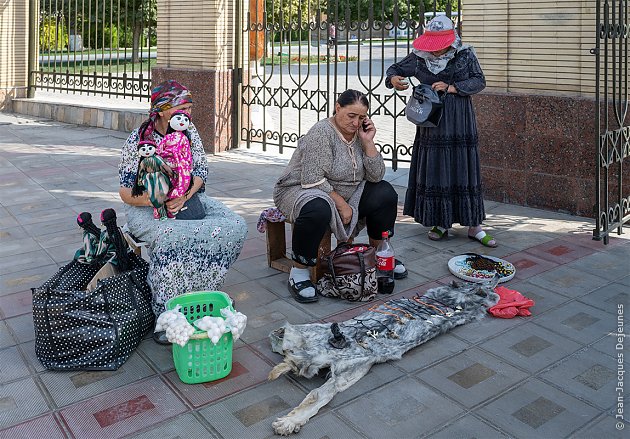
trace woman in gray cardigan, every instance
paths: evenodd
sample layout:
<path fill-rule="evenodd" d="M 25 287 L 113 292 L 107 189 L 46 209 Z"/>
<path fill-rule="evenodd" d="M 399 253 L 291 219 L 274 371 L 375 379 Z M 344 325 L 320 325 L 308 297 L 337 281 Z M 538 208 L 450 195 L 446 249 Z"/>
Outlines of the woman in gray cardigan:
<path fill-rule="evenodd" d="M 319 243 L 329 227 L 341 243 L 357 235 L 362 226 L 366 226 L 371 245 L 377 246 L 384 230 L 393 235 L 398 200 L 397 193 L 389 183 L 383 180 L 385 169 L 383 158 L 374 144 L 375 126 L 367 116 L 369 102 L 361 92 L 349 89 L 340 95 L 335 105 L 335 111 L 332 117 L 319 121 L 298 142 L 298 146 L 283 174 L 276 183 L 274 191 L 274 203 L 293 224 L 292 247 L 294 265 L 289 276 L 288 288 L 298 302 L 317 302 L 316 288 L 310 280 L 308 267 L 316 264 Z M 407 271 L 400 261 L 396 261 L 395 278 L 405 278 Z"/>

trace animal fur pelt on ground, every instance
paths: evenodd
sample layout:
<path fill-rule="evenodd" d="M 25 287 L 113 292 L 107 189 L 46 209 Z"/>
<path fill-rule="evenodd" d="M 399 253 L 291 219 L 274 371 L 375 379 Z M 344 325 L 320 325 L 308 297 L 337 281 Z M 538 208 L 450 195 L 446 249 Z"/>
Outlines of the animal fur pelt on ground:
<path fill-rule="evenodd" d="M 352 319 L 336 324 L 323 324 L 285 325 L 270 334 L 272 350 L 284 356 L 284 361 L 275 366 L 268 376 L 271 381 L 289 371 L 311 379 L 322 369 L 330 368 L 328 379 L 322 386 L 310 392 L 300 404 L 286 415 L 275 420 L 273 427 L 276 434 L 287 435 L 296 432 L 338 393 L 350 387 L 365 375 L 373 364 L 400 359 L 405 352 L 454 327 L 483 318 L 489 308 L 498 302 L 499 297 L 493 290 L 498 282 L 498 276 L 486 284 L 457 283 L 430 289 L 425 295 L 393 300 L 373 307 L 368 311 Z M 337 346 L 346 344 L 341 348 L 334 348 L 330 341 Z M 333 337 L 333 331 L 337 332 L 337 337 Z"/>

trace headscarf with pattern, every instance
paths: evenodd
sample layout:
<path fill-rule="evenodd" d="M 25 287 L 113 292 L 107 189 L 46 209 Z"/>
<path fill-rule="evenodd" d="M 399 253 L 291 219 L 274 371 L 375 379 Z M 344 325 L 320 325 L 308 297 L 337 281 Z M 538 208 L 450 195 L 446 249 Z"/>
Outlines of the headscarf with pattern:
<path fill-rule="evenodd" d="M 184 86 L 174 80 L 168 80 L 159 84 L 152 89 L 151 98 L 151 108 L 149 112 L 149 119 L 143 123 L 139 130 L 140 136 L 140 140 L 152 140 L 152 134 L 155 129 L 155 124 L 159 113 L 180 105 L 193 102 L 191 92 Z"/>

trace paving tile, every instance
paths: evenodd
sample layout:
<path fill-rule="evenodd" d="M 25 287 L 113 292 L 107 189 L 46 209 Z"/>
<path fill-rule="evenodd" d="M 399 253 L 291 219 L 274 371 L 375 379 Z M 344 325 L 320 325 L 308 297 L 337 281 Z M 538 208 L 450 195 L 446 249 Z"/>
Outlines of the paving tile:
<path fill-rule="evenodd" d="M 284 378 L 279 379 L 245 391 L 203 408 L 199 412 L 224 438 L 264 438 L 273 436 L 272 423 L 277 417 L 283 416 L 300 403 L 306 394 Z M 300 436 L 313 437 L 312 432 L 317 430 L 312 423 L 322 416 L 321 412 L 300 430 Z M 348 428 L 340 425 L 342 429 Z"/>
<path fill-rule="evenodd" d="M 66 244 L 64 245 L 46 248 L 45 250 L 55 262 L 60 265 L 64 265 L 72 261 L 74 257 L 79 246 Z"/>
<path fill-rule="evenodd" d="M 72 433 L 76 438 L 102 439 L 117 438 L 134 433 L 173 417 L 186 411 L 186 407 L 160 378 L 154 377 L 129 385 L 120 387 L 113 391 L 99 395 L 63 409 L 59 413 Z"/>
<path fill-rule="evenodd" d="M 612 331 L 590 346 L 600 352 L 615 358 L 617 358 L 619 352 L 625 356 L 630 357 L 630 343 L 628 340 L 627 331 L 625 332 L 626 336 L 619 339 L 618 332 L 616 331 Z"/>
<path fill-rule="evenodd" d="M 406 378 L 382 387 L 377 391 L 356 400 L 337 410 L 343 417 L 348 419 L 369 438 L 395 437 L 400 438 L 416 437 L 446 423 L 446 422 L 464 411 L 447 398 L 440 395 L 421 383 L 411 378 Z M 420 424 L 417 419 L 423 419 Z"/>
<path fill-rule="evenodd" d="M 24 226 L 28 225 L 45 223 L 46 224 L 57 222 L 66 222 L 75 220 L 73 213 L 71 209 L 57 206 L 58 207 L 51 211 L 29 211 L 15 216 L 20 225 Z M 74 229 L 80 230 L 77 225 Z"/>
<path fill-rule="evenodd" d="M 537 257 L 525 252 L 519 252 L 507 256 L 504 258 L 515 266 L 516 270 L 515 279 L 526 279 L 549 270 L 558 266 L 557 263 L 545 260 Z"/>
<path fill-rule="evenodd" d="M 604 409 L 616 407 L 617 368 L 618 368 L 617 358 L 603 355 L 591 348 L 581 351 L 541 374 L 539 378 L 562 389 L 566 393 Z"/>
<path fill-rule="evenodd" d="M 147 366 L 137 353 L 133 353 L 124 365 L 115 371 L 72 371 L 66 372 L 52 371 L 41 374 L 40 379 L 59 408 L 87 398 L 91 398 L 106 392 L 141 380 L 155 373 Z"/>
<path fill-rule="evenodd" d="M 265 239 L 255 238 L 247 239 L 244 243 L 243 248 L 240 255 L 238 259 L 241 260 L 247 259 L 255 256 L 266 255 L 267 249 L 267 245 Z"/>
<path fill-rule="evenodd" d="M 452 335 L 447 333 L 438 336 L 417 347 L 412 349 L 403 355 L 402 359 L 398 360 L 393 363 L 396 367 L 408 372 L 414 372 L 427 367 L 466 350 L 470 344 L 457 338 Z"/>
<path fill-rule="evenodd" d="M 590 274 L 578 267 L 572 269 L 568 264 L 535 276 L 529 279 L 530 283 L 537 285 L 568 297 L 580 297 L 594 290 L 603 284 L 606 281 L 600 276 Z"/>
<path fill-rule="evenodd" d="M 555 239 L 554 234 L 538 233 L 531 233 L 530 231 L 520 230 L 512 230 L 514 229 L 501 232 L 494 235 L 497 239 L 499 246 L 508 246 L 516 252 L 519 252 L 532 247 L 546 243 Z"/>
<path fill-rule="evenodd" d="M 582 246 L 588 247 L 598 251 L 606 251 L 607 248 L 623 244 L 628 242 L 627 239 L 620 238 L 615 235 L 610 236 L 609 244 L 605 245 L 602 241 L 597 241 L 593 239 L 593 234 L 592 229 L 584 232 L 572 233 L 559 235 L 560 239 L 572 242 Z"/>
<path fill-rule="evenodd" d="M 421 380 L 444 393 L 454 400 L 469 408 L 478 404 L 505 390 L 511 386 L 524 379 L 527 375 L 514 367 L 476 348 L 473 348 L 453 357 L 447 359 L 415 375 Z"/>
<path fill-rule="evenodd" d="M 531 283 L 527 280 L 513 280 L 505 284 L 506 288 L 508 288 L 519 292 L 526 297 L 533 300 L 535 304 L 530 309 L 533 316 L 537 316 L 568 302 L 572 299 L 565 296 L 553 292 L 548 289 Z"/>
<path fill-rule="evenodd" d="M 578 431 L 570 436 L 573 439 L 591 439 L 596 438 L 619 439 L 627 438 L 627 429 L 630 428 L 630 422 L 624 422 L 614 418 L 613 416 L 605 415 L 600 417 L 600 419 Z"/>
<path fill-rule="evenodd" d="M 79 230 L 70 230 L 51 234 L 42 235 L 35 238 L 42 248 L 47 249 L 58 246 L 65 245 L 75 249 L 82 247 L 82 232 Z"/>
<path fill-rule="evenodd" d="M 145 354 L 146 361 L 156 369 L 161 372 L 169 371 L 174 369 L 174 363 L 172 351 L 172 347 L 169 345 L 161 345 L 157 343 L 150 337 L 141 342 L 138 348 L 138 350 Z"/>
<path fill-rule="evenodd" d="M 10 426 L 42 414 L 50 410 L 33 379 L 30 377 L 19 381 L 15 381 L 10 383 L 0 384 L 0 427 Z"/>
<path fill-rule="evenodd" d="M 29 372 L 17 348 L 15 347 L 11 347 L 0 350 L 0 383 L 10 382 L 28 376 Z"/>
<path fill-rule="evenodd" d="M 531 380 L 516 388 L 489 404 L 477 410 L 475 412 L 515 437 L 530 438 L 553 438 L 566 437 L 597 415 L 598 411 L 592 407 L 536 379 Z"/>
<path fill-rule="evenodd" d="M 272 367 L 265 362 L 246 347 L 233 350 L 232 371 L 228 376 L 219 380 L 198 384 L 191 385 L 182 383 L 178 376 L 177 372 L 173 371 L 165 375 L 168 379 L 177 389 L 180 394 L 194 407 L 199 407 L 218 400 L 232 394 L 257 385 L 267 380 L 267 377 Z"/>
<path fill-rule="evenodd" d="M 0 349 L 15 345 L 16 342 L 10 331 L 10 329 L 4 321 L 0 320 Z"/>
<path fill-rule="evenodd" d="M 0 218 L 0 230 L 2 229 L 6 229 L 13 228 L 19 225 L 18 221 L 13 217 L 11 216 L 5 216 Z"/>
<path fill-rule="evenodd" d="M 197 420 L 193 414 L 188 413 L 169 420 L 156 427 L 139 434 L 132 436 L 136 439 L 174 438 L 199 439 L 212 439 L 219 438 L 209 431 Z"/>
<path fill-rule="evenodd" d="M 36 268 L 32 268 L 17 272 L 0 275 L 0 296 L 29 290 L 34 287 L 39 287 L 60 269 L 55 263 L 50 265 L 43 265 Z"/>
<path fill-rule="evenodd" d="M 0 257 L 4 257 L 8 256 L 19 257 L 25 253 L 33 252 L 41 250 L 41 247 L 38 242 L 31 238 L 22 238 L 24 239 L 10 241 L 8 242 L 3 242 L 0 248 Z"/>
<path fill-rule="evenodd" d="M 13 333 L 18 342 L 21 343 L 27 342 L 35 339 L 35 335 L 34 331 L 32 313 L 27 313 L 29 314 L 25 314 L 5 320 L 5 322 Z"/>
<path fill-rule="evenodd" d="M 0 296 L 0 314 L 7 318 L 13 317 L 19 315 L 28 313 L 32 311 L 32 295 L 31 291 L 25 291 L 23 292 L 4 296 Z"/>
<path fill-rule="evenodd" d="M 58 422 L 51 413 L 16 425 L 5 429 L 0 429 L 0 438 L 5 439 L 64 439 L 67 437 L 64 433 Z"/>
<path fill-rule="evenodd" d="M 590 248 L 579 245 L 565 240 L 556 239 L 527 249 L 526 248 L 525 252 L 539 257 L 546 260 L 560 264 L 566 264 L 587 256 L 595 252 L 595 250 Z"/>
<path fill-rule="evenodd" d="M 277 274 L 278 271 L 268 266 L 266 255 L 262 255 L 258 256 L 254 256 L 245 260 L 238 260 L 231 267 L 247 277 L 248 279 L 253 280 Z"/>
<path fill-rule="evenodd" d="M 625 245 L 612 248 L 605 252 L 597 252 L 576 261 L 566 265 L 569 267 L 612 281 L 625 277 L 630 271 L 630 241 Z"/>
<path fill-rule="evenodd" d="M 278 364 L 283 361 L 283 356 L 272 351 L 271 346 L 270 339 L 266 338 L 250 344 L 248 346 L 261 357 L 267 361 L 270 365 L 274 366 Z"/>
<path fill-rule="evenodd" d="M 328 405 L 332 408 L 343 406 L 347 402 L 364 396 L 379 388 L 384 385 L 400 378 L 404 375 L 400 370 L 389 363 L 381 363 L 373 366 L 365 377 L 361 378 L 358 382 L 342 392 L 338 393 Z M 310 379 L 299 377 L 289 373 L 290 377 L 308 391 L 318 388 L 326 382 L 328 378 L 328 369 L 320 371 L 319 375 Z"/>
<path fill-rule="evenodd" d="M 297 324 L 308 323 L 313 321 L 313 317 L 292 304 L 281 300 L 277 300 L 266 304 L 257 306 L 253 303 L 243 305 L 237 302 L 237 306 L 240 312 L 248 316 L 247 327 L 241 337 L 245 343 L 250 343 L 267 338 L 271 331 L 281 326 L 286 322 Z M 317 303 L 311 305 L 317 306 Z"/>
<path fill-rule="evenodd" d="M 531 373 L 536 372 L 547 367 L 580 349 L 581 345 L 541 327 L 533 323 L 527 323 L 518 327 L 518 331 L 509 331 L 478 345 L 485 350 L 491 352 L 512 364 Z"/>
<path fill-rule="evenodd" d="M 409 263 L 406 266 L 409 270 L 429 280 L 433 280 L 451 274 L 448 270 L 448 260 L 457 254 L 446 250 L 431 255 L 417 264 Z"/>
<path fill-rule="evenodd" d="M 42 372 L 46 370 L 46 369 L 37 358 L 35 351 L 35 340 L 28 342 L 20 344 L 20 347 L 26 358 L 27 363 L 37 372 Z"/>
<path fill-rule="evenodd" d="M 278 299 L 278 297 L 269 291 L 256 281 L 247 281 L 245 282 L 223 287 L 223 291 L 229 295 L 234 301 L 239 310 L 247 315 L 247 311 L 258 306 L 270 303 Z"/>
<path fill-rule="evenodd" d="M 515 330 L 514 328 L 528 322 L 532 317 L 517 317 L 510 319 L 505 319 L 493 317 L 488 314 L 480 320 L 465 324 L 452 329 L 450 333 L 456 337 L 470 343 L 476 343 L 489 338 L 495 335 L 503 333 L 510 330 Z"/>
<path fill-rule="evenodd" d="M 44 266 L 54 264 L 54 262 L 50 256 L 43 250 L 38 250 L 25 253 L 18 258 L 12 255 L 0 257 L 0 275 L 5 275 L 31 269 L 34 267 Z"/>
<path fill-rule="evenodd" d="M 18 241 L 18 242 L 24 239 L 29 239 L 29 235 L 23 227 L 17 226 L 14 226 L 5 228 L 0 227 L 0 243 L 3 247 L 12 243 Z"/>
<path fill-rule="evenodd" d="M 535 319 L 536 323 L 582 344 L 588 344 L 615 330 L 616 326 L 616 319 L 609 314 L 596 308 L 577 302 L 572 302 L 555 310 L 549 312 Z"/>
<path fill-rule="evenodd" d="M 630 298 L 628 286 L 618 283 L 612 283 L 600 288 L 580 298 L 579 301 L 616 315 L 620 305 L 627 309 L 630 305 Z"/>
<path fill-rule="evenodd" d="M 448 426 L 444 429 L 434 434 L 430 434 L 425 437 L 432 439 L 473 439 L 477 438 L 490 439 L 509 438 L 509 436 L 498 431 L 479 419 L 472 415 L 466 415 Z"/>

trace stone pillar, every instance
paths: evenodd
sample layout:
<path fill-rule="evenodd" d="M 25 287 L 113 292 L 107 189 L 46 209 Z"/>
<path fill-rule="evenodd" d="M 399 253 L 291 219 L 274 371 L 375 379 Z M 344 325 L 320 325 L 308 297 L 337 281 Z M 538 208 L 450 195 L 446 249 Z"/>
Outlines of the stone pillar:
<path fill-rule="evenodd" d="M 27 98 L 28 77 L 29 19 L 29 5 L 37 6 L 37 2 L 22 0 L 4 0 L 0 4 L 0 111 L 12 111 L 11 100 L 15 98 Z"/>
<path fill-rule="evenodd" d="M 154 85 L 168 79 L 177 80 L 192 90 L 194 105 L 193 120 L 200 133 L 205 149 L 212 153 L 224 151 L 236 144 L 234 136 L 240 135 L 234 129 L 233 117 L 235 113 L 234 102 L 239 98 L 233 94 L 233 76 L 239 73 L 239 61 L 240 51 L 237 46 L 242 38 L 242 13 L 239 9 L 241 3 L 233 0 L 157 0 L 158 12 L 157 26 L 158 44 L 157 65 L 152 71 L 152 81 Z"/>
<path fill-rule="evenodd" d="M 487 199 L 592 217 L 595 200 L 594 164 L 596 160 L 595 91 L 595 59 L 588 50 L 595 45 L 595 2 L 559 2 L 555 0 L 540 0 L 536 3 L 525 0 L 466 0 L 463 9 L 463 42 L 474 46 L 487 81 L 487 89 L 473 98 L 477 116 L 484 194 Z"/>

